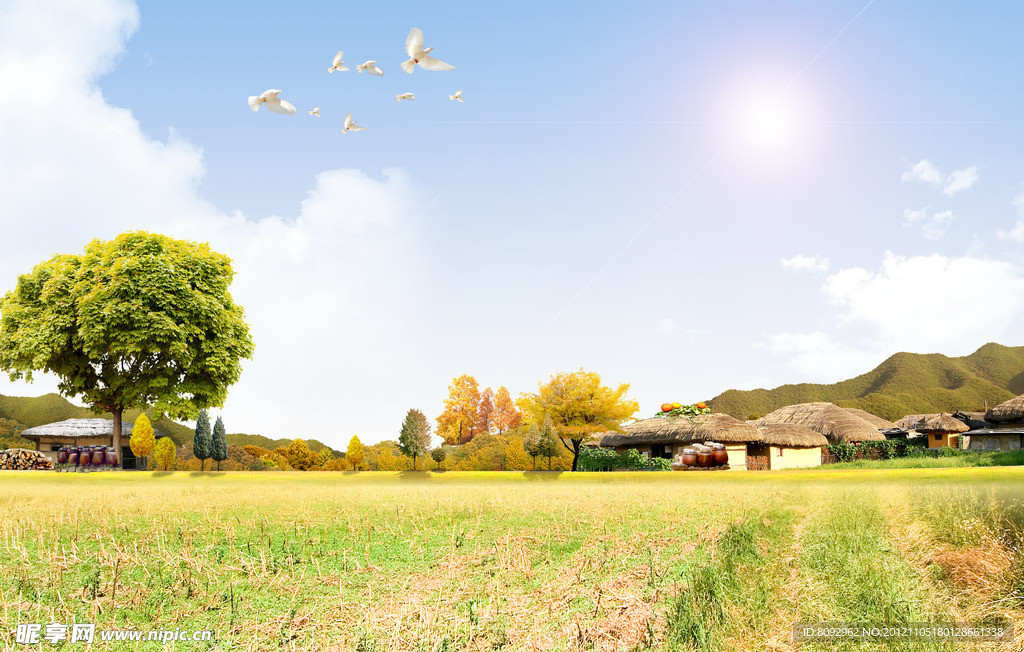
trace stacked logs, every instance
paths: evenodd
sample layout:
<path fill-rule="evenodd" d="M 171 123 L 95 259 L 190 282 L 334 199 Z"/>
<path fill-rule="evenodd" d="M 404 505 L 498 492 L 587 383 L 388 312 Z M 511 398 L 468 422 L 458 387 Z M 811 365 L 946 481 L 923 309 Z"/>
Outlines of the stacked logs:
<path fill-rule="evenodd" d="M 0 451 L 0 470 L 48 470 L 53 469 L 53 464 L 49 457 L 37 451 L 25 449 L 9 449 Z"/>

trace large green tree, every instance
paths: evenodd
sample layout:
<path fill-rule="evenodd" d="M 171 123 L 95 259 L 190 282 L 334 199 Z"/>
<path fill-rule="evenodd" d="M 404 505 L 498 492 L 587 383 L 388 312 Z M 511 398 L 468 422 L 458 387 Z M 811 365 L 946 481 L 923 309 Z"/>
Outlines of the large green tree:
<path fill-rule="evenodd" d="M 253 343 L 241 307 L 234 303 L 228 291 L 234 272 L 229 258 L 212 250 L 207 245 L 139 231 L 123 234 L 109 241 L 93 240 L 82 254 L 58 254 L 19 277 L 16 286 L 0 300 L 0 367 L 14 380 L 32 380 L 33 372 L 51 372 L 59 378 L 59 390 L 67 396 L 79 396 L 98 413 L 110 412 L 114 421 L 113 445 L 120 452 L 121 421 L 124 409 L 154 407 L 154 413 L 180 419 L 195 419 L 200 408 L 223 405 L 229 387 L 240 378 L 242 360 L 252 357 Z"/>
<path fill-rule="evenodd" d="M 413 470 L 415 470 L 417 457 L 426 455 L 429 449 L 430 441 L 430 423 L 421 411 L 414 409 L 409 409 L 400 431 L 398 446 L 402 453 L 413 459 Z"/>
<path fill-rule="evenodd" d="M 523 394 L 516 403 L 529 417 L 530 423 L 541 424 L 543 433 L 545 420 L 550 419 L 555 433 L 566 448 L 573 453 L 572 471 L 577 471 L 579 451 L 584 441 L 598 433 L 617 429 L 622 421 L 633 415 L 639 407 L 636 401 L 627 399 L 625 395 L 629 389 L 629 384 L 621 384 L 615 389 L 603 386 L 599 374 L 580 370 L 576 372 L 554 374 L 548 383 L 539 384 L 539 392 Z"/>

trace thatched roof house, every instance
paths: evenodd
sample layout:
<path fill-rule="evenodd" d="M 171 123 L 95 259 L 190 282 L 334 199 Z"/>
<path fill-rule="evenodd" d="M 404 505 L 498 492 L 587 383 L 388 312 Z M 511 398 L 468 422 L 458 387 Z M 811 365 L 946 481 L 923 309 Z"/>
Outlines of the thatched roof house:
<path fill-rule="evenodd" d="M 762 435 L 758 429 L 726 414 L 712 413 L 691 418 L 681 417 L 656 417 L 640 420 L 621 426 L 620 431 L 607 434 L 601 438 L 601 446 L 606 447 L 616 447 L 639 444 L 685 444 L 712 441 L 724 443 L 745 443 L 751 441 L 761 441 Z"/>
<path fill-rule="evenodd" d="M 821 447 L 828 444 L 826 437 L 818 432 L 802 425 L 787 423 L 760 423 L 758 419 L 754 424 L 763 435 L 762 443 L 775 446 L 790 447 Z"/>
<path fill-rule="evenodd" d="M 1024 395 L 1020 395 L 1002 403 L 988 410 L 985 415 L 985 420 L 993 424 L 1012 423 L 1024 422 Z"/>
<path fill-rule="evenodd" d="M 747 444 L 746 464 L 747 470 L 774 470 L 817 467 L 822 463 L 822 447 L 828 444 L 826 437 L 820 433 L 805 426 L 791 423 L 766 423 L 759 419 L 753 423 L 762 434 L 762 442 Z"/>
<path fill-rule="evenodd" d="M 855 408 L 842 408 L 849 413 L 873 425 L 879 430 L 890 429 L 896 427 L 894 423 L 861 409 Z"/>
<path fill-rule="evenodd" d="M 923 433 L 962 433 L 970 429 L 965 423 L 949 414 L 942 413 L 938 414 L 919 414 L 906 416 L 896 422 L 896 427 L 906 430 L 912 430 Z"/>
<path fill-rule="evenodd" d="M 70 419 L 63 421 L 29 428 L 19 433 L 22 437 L 36 442 L 39 452 L 48 455 L 55 462 L 58 450 L 64 446 L 113 446 L 113 421 L 100 418 Z M 131 450 L 129 442 L 134 423 L 122 422 L 121 431 L 121 450 L 117 451 L 119 463 L 123 468 L 135 468 L 135 458 Z M 163 436 L 156 430 L 153 435 L 157 438 Z"/>
<path fill-rule="evenodd" d="M 758 420 L 761 424 L 785 423 L 805 426 L 825 436 L 829 443 L 850 443 L 866 441 L 883 441 L 886 437 L 870 423 L 831 403 L 823 402 L 813 402 L 782 407 Z"/>

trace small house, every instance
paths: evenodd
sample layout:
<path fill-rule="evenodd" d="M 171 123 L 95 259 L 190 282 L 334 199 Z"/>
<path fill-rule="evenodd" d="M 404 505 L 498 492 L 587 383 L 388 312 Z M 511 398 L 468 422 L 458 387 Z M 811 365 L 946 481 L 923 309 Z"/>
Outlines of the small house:
<path fill-rule="evenodd" d="M 681 460 L 683 448 L 693 444 L 711 441 L 724 444 L 729 456 L 729 468 L 735 470 L 744 470 L 746 466 L 747 443 L 762 441 L 763 436 L 757 428 L 725 414 L 711 413 L 690 418 L 684 417 L 654 417 L 640 420 L 621 426 L 619 431 L 610 432 L 602 437 L 600 443 L 603 448 L 611 448 L 618 452 L 635 449 L 648 456 L 672 459 L 674 468 L 682 468 Z"/>
<path fill-rule="evenodd" d="M 38 451 L 50 457 L 53 462 L 57 463 L 57 453 L 63 446 L 113 446 L 113 421 L 99 418 L 90 419 L 70 419 L 63 421 L 29 428 L 20 433 L 22 437 L 36 442 Z M 133 423 L 122 422 L 120 451 L 118 451 L 118 466 L 125 469 L 136 469 L 136 459 L 129 445 Z M 158 438 L 163 435 L 155 431 L 154 436 Z"/>
<path fill-rule="evenodd" d="M 934 448 L 950 447 L 959 448 L 958 439 L 959 435 L 969 430 L 968 426 L 960 420 L 945 412 L 938 414 L 926 414 L 908 415 L 896 422 L 896 426 L 910 432 L 920 433 L 928 438 L 928 448 Z"/>
<path fill-rule="evenodd" d="M 826 437 L 818 432 L 801 425 L 784 423 L 760 423 L 758 419 L 754 424 L 762 434 L 762 442 L 747 443 L 746 466 L 748 470 L 774 470 L 818 467 L 822 464 L 822 448 L 828 444 Z"/>
<path fill-rule="evenodd" d="M 986 429 L 971 430 L 963 434 L 964 448 L 973 451 L 982 451 L 1019 450 L 1024 448 L 1024 428 L 990 428 Z"/>

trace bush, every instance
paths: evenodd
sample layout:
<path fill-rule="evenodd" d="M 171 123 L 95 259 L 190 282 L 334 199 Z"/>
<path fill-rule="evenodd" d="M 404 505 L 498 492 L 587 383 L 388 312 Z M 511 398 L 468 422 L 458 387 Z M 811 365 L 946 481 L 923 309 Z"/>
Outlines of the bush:
<path fill-rule="evenodd" d="M 577 467 L 579 471 L 602 472 L 621 470 L 646 471 L 651 470 L 671 470 L 671 460 L 662 458 L 648 458 L 635 449 L 630 449 L 621 454 L 613 450 L 586 446 L 581 448 Z"/>

